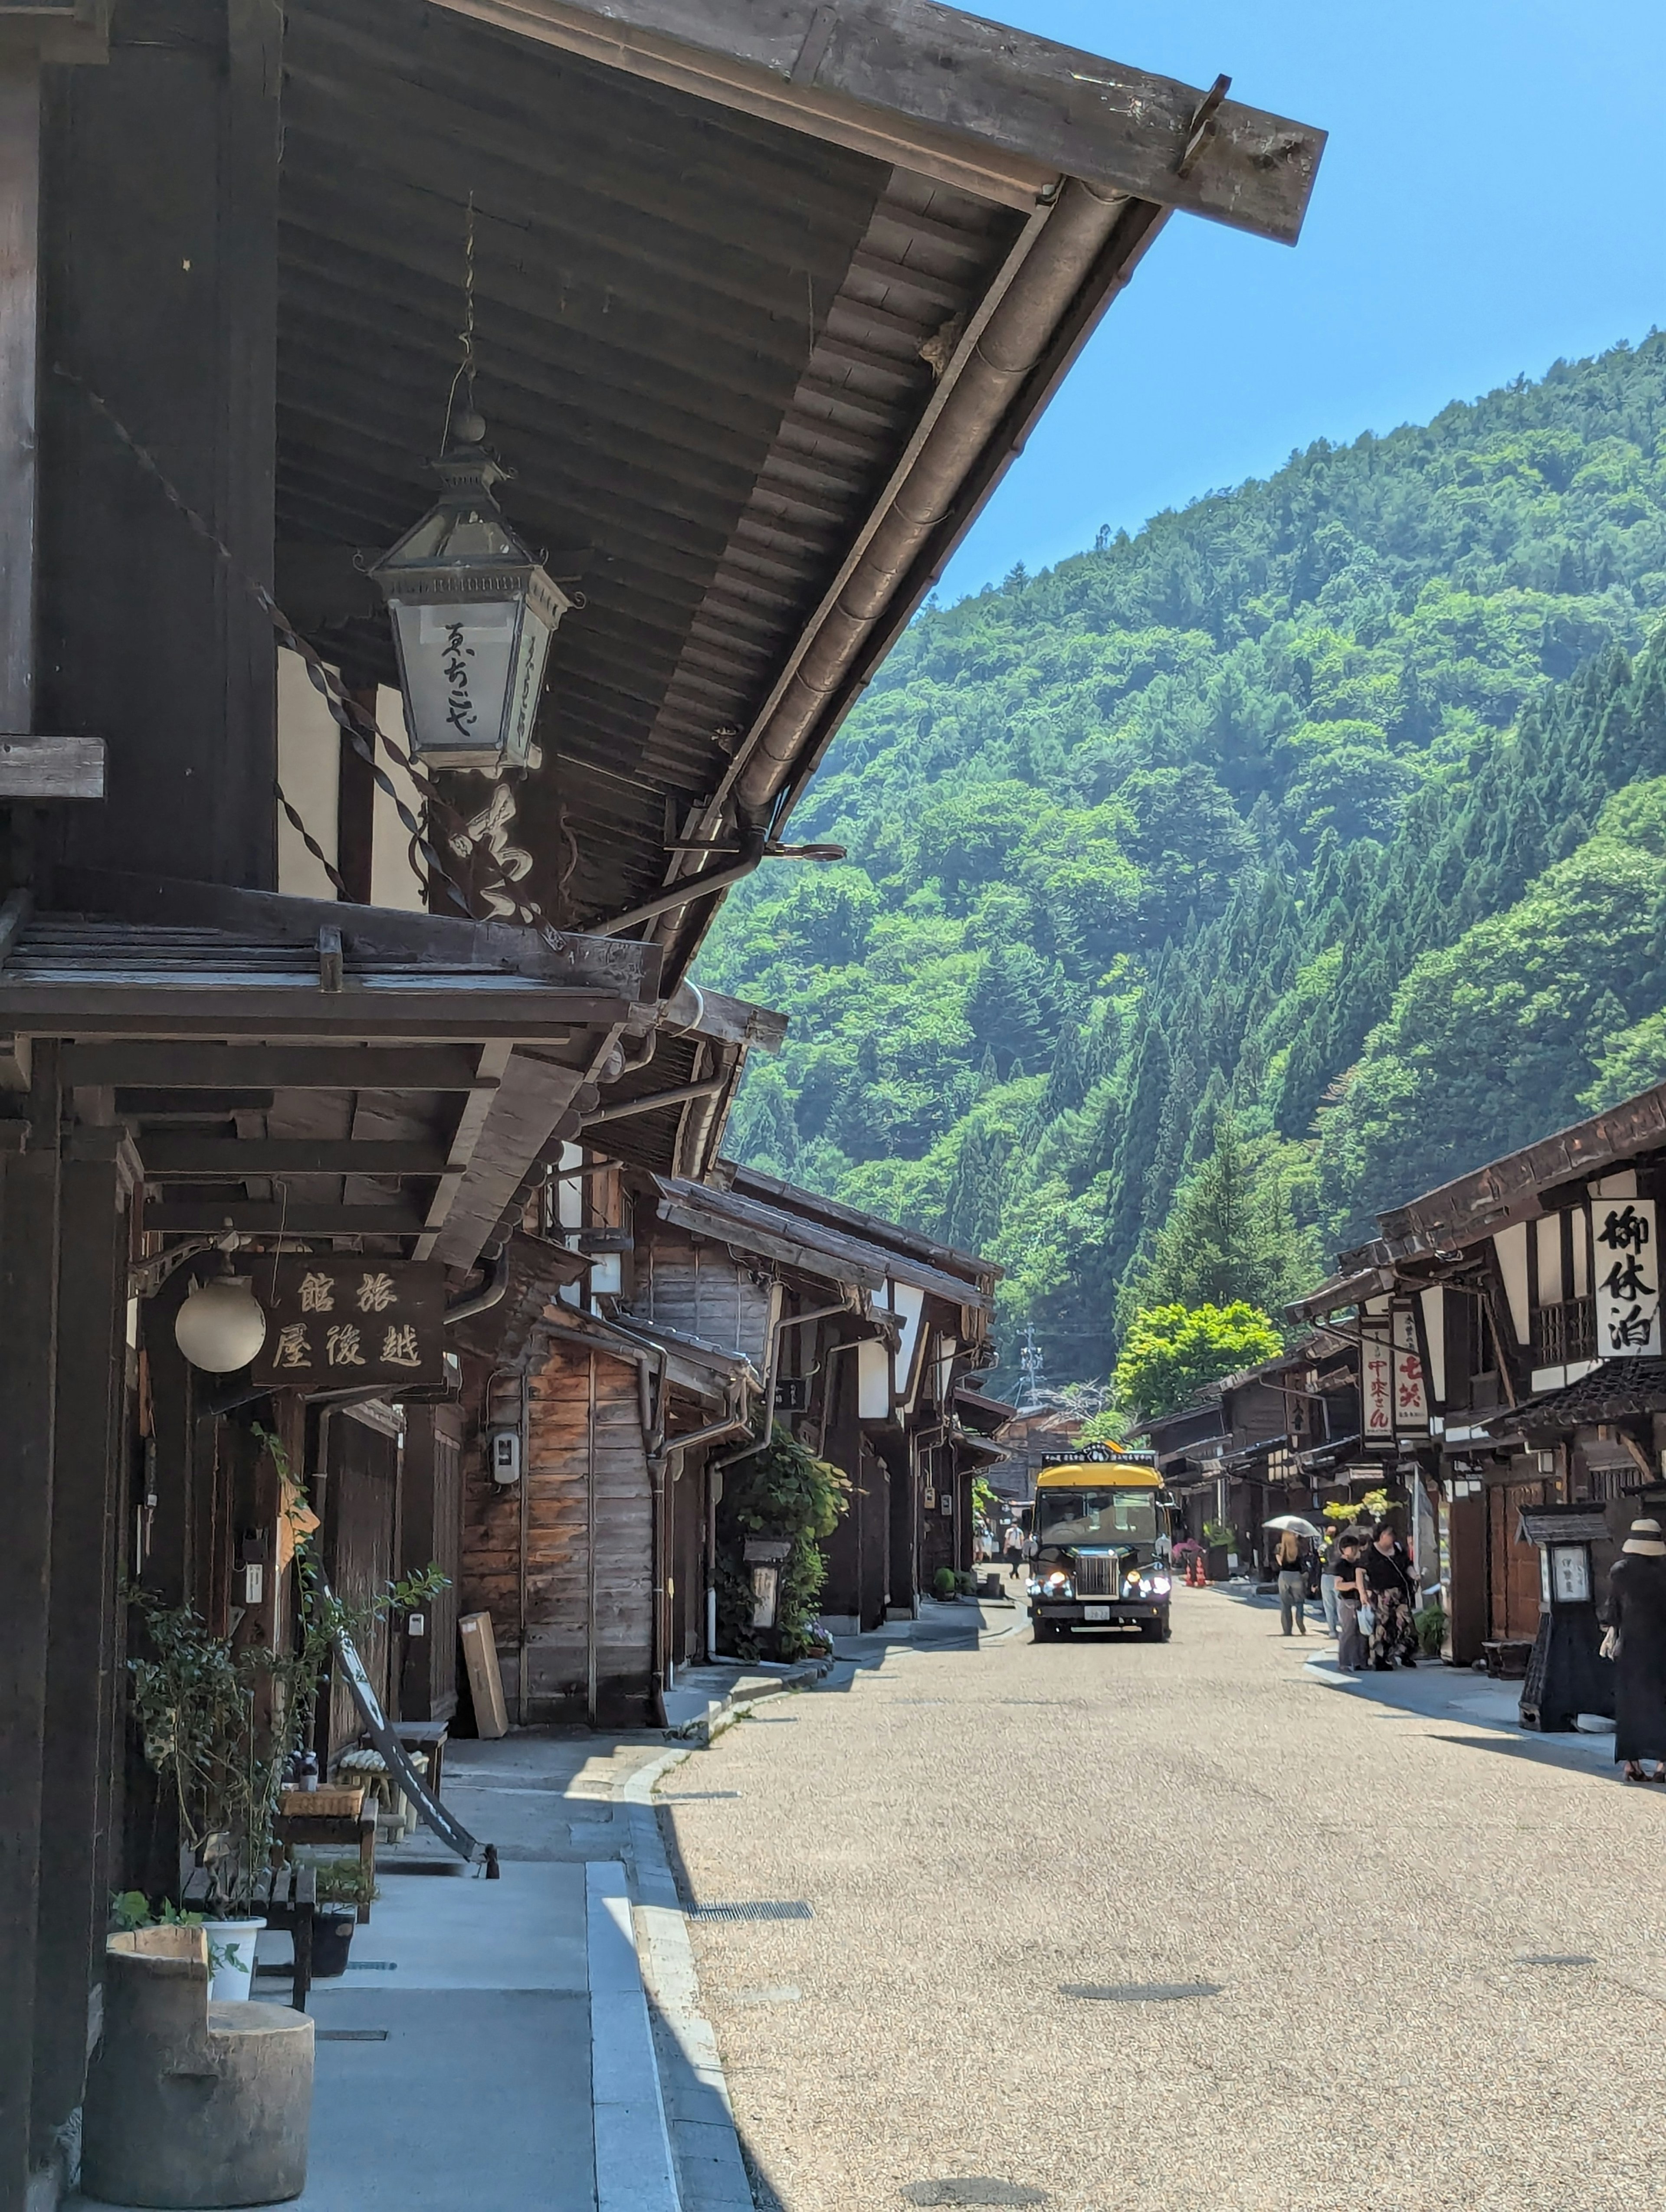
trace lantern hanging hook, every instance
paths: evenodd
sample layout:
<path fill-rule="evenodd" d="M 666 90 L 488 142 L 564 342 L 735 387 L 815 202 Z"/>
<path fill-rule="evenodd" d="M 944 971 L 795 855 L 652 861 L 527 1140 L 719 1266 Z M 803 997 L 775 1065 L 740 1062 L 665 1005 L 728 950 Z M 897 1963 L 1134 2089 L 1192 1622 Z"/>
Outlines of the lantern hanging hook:
<path fill-rule="evenodd" d="M 455 434 L 460 443 L 479 444 L 485 435 L 485 424 L 475 404 L 476 349 L 476 222 L 474 193 L 469 191 L 465 210 L 464 291 L 465 317 L 463 329 L 458 333 L 461 356 L 448 392 L 441 452 L 450 449 L 455 415 Z M 466 383 L 466 404 L 459 414 L 455 411 L 459 384 Z"/>

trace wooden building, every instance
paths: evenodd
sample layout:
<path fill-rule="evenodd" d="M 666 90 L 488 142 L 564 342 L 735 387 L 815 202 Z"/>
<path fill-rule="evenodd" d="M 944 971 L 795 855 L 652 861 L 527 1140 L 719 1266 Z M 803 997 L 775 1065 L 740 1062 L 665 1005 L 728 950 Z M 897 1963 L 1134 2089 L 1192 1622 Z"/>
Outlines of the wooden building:
<path fill-rule="evenodd" d="M 1337 1273 L 1292 1310 L 1292 1316 L 1322 1326 L 1359 1376 L 1365 1459 L 1400 1474 L 1420 1501 L 1423 1584 L 1441 1593 L 1448 1620 L 1447 1656 L 1468 1665 L 1489 1647 L 1513 1647 L 1517 1671 L 1538 1631 L 1541 1594 L 1538 1549 L 1520 1535 L 1522 1513 L 1553 1504 L 1592 1504 L 1606 1515 L 1611 1540 L 1596 1551 L 1599 1580 L 1633 1514 L 1666 1504 L 1666 1364 L 1661 1351 L 1656 1206 L 1666 1193 L 1666 1087 L 1654 1089 L 1378 1217 L 1379 1237 L 1341 1256 Z"/>
<path fill-rule="evenodd" d="M 704 1172 L 734 1041 L 703 1031 L 685 974 L 727 888 L 780 857 L 787 814 L 849 706 L 939 572 L 1103 313 L 1175 209 L 1293 241 L 1322 138 L 1232 101 L 907 0 L 846 9 L 708 0 L 40 0 L 0 22 L 0 1425 L 11 1493 L 0 1599 L 0 2209 L 56 2201 L 99 2015 L 106 1896 L 167 1857 L 121 1711 L 126 1577 L 240 1638 L 286 1636 L 285 1472 L 312 1479 L 327 1559 L 350 1590 L 449 1552 L 468 1590 L 465 1375 L 438 1348 L 495 1311 L 511 1346 L 513 1254 L 571 1145 L 678 1190 Z M 503 763 L 430 765 L 371 569 L 434 507 L 435 464 L 502 470 L 507 519 L 544 556 L 541 606 L 562 610 L 539 684 L 502 678 Z M 519 1632 L 528 1707 L 575 1682 L 635 1684 L 686 1633 L 621 1620 L 575 1651 L 531 1634 L 548 1559 L 528 1545 Z M 581 1389 L 611 1439 L 634 1419 L 595 1251 L 560 1352 L 552 1437 Z M 424 1383 L 392 1329 L 279 1319 L 290 1268 L 348 1285 L 351 1267 L 425 1302 Z M 224 1258 L 271 1326 L 267 1367 L 213 1372 L 181 1356 L 175 1319 Z M 754 1359 L 672 1350 L 649 1351 L 650 1433 L 745 1405 Z M 443 1716 L 457 1692 L 444 1615 L 437 1636 L 390 1636 L 369 1657 L 391 1703 Z M 893 1402 L 873 1429 L 892 1481 L 908 1451 Z M 586 1573 L 614 1571 L 598 1515 Z M 332 1694 L 325 1749 L 353 1726 Z M 641 1510 L 611 1498 L 635 1549 Z"/>
<path fill-rule="evenodd" d="M 937 1565 L 970 1564 L 970 1472 L 990 1450 L 956 1404 L 962 1381 L 991 1357 L 987 1329 L 995 1270 L 984 1263 L 721 1161 L 701 1181 L 583 1158 L 574 1150 L 575 1204 L 508 1248 L 514 1290 L 499 1313 L 465 1325 L 464 1503 L 460 1562 L 464 1606 L 493 1613 L 510 1708 L 523 1720 L 653 1721 L 678 1667 L 716 1654 L 716 1513 L 725 1469 L 751 1454 L 770 1417 L 849 1476 L 851 1506 L 829 1544 L 824 1619 L 848 1632 L 909 1616 Z M 512 1435 L 519 1478 L 498 1479 L 497 1440 Z"/>

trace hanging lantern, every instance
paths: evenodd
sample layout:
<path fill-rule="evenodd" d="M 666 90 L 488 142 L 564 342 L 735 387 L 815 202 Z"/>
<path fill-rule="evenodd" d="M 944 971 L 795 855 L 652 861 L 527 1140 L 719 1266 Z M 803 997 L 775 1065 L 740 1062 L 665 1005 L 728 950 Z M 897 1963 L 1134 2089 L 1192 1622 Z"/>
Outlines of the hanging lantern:
<path fill-rule="evenodd" d="M 250 1279 L 234 1273 L 230 1255 L 224 1255 L 222 1273 L 206 1283 L 195 1285 L 175 1316 L 174 1334 L 179 1350 L 191 1364 L 208 1373 L 232 1373 L 249 1364 L 264 1345 L 267 1327 L 266 1315 L 254 1297 Z"/>
<path fill-rule="evenodd" d="M 527 764 L 550 636 L 573 603 L 514 535 L 492 493 L 505 474 L 482 449 L 485 423 L 470 409 L 458 421 L 454 442 L 435 466 L 444 487 L 438 504 L 370 569 L 390 607 L 412 753 L 429 767 L 488 772 Z"/>

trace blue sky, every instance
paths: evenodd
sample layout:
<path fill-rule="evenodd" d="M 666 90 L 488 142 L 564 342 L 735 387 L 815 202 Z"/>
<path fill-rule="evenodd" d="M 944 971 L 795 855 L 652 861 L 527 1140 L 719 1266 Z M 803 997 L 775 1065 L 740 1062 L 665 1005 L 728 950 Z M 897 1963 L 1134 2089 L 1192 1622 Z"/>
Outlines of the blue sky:
<path fill-rule="evenodd" d="M 1292 250 L 1183 216 L 1170 220 L 942 581 L 946 601 L 1004 575 L 1020 559 L 1032 570 L 1090 544 L 1101 523 L 1134 529 L 1152 513 L 1278 467 L 1295 447 L 1426 419 L 1445 404 L 1666 325 L 1666 134 L 1657 100 L 1666 70 L 1666 7 L 1652 0 L 983 0 L 977 11 L 1114 59 L 1206 87 L 1220 70 L 1233 76 L 1232 96 L 1331 132 L 1301 241 Z"/>

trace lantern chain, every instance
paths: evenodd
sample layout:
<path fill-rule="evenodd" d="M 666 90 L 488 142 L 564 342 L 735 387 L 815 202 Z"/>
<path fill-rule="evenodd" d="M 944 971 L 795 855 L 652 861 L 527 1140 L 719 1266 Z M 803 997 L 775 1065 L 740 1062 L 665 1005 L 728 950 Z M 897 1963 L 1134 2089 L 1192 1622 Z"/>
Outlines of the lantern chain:
<path fill-rule="evenodd" d="M 471 190 L 467 196 L 465 240 L 465 325 L 458 335 L 462 354 L 448 392 L 441 448 L 444 452 L 450 443 L 453 416 L 459 383 L 466 381 L 468 410 L 472 413 L 475 407 L 474 392 L 477 367 L 475 347 L 476 311 L 476 224 L 474 193 Z"/>
<path fill-rule="evenodd" d="M 476 920 L 467 891 L 454 878 L 374 754 L 378 740 L 447 826 L 448 836 L 466 840 L 465 849 L 475 848 L 463 817 L 406 751 L 381 730 L 374 717 L 353 700 L 335 674 L 292 626 L 268 589 L 246 573 L 216 531 L 184 498 L 155 459 L 125 426 L 106 401 L 75 373 L 57 363 L 53 374 L 78 390 L 191 528 L 201 538 L 266 614 L 281 643 L 298 655 L 331 714 L 392 805 L 415 851 L 465 917 Z M 502 871 L 483 852 L 492 878 L 483 887 L 490 903 L 503 902 L 502 910 L 542 924 L 541 908 L 514 894 Z M 342 896 L 346 887 L 283 793 L 274 786 L 285 812 Z"/>

